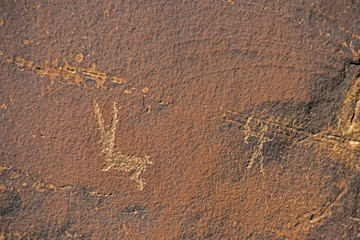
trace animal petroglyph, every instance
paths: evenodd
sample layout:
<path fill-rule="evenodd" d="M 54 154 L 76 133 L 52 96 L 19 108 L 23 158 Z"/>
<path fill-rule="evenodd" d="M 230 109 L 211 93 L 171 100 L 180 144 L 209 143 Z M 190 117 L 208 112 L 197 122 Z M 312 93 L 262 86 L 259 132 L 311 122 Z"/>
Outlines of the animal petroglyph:
<path fill-rule="evenodd" d="M 146 170 L 148 164 L 153 164 L 149 160 L 149 156 L 139 157 L 129 155 L 125 155 L 120 152 L 114 152 L 115 133 L 116 127 L 118 114 L 118 108 L 116 103 L 113 103 L 111 126 L 107 131 L 104 124 L 104 120 L 100 112 L 100 108 L 94 99 L 94 108 L 95 116 L 97 120 L 100 137 L 100 146 L 101 152 L 105 157 L 105 164 L 102 169 L 102 171 L 108 171 L 113 168 L 119 171 L 131 172 L 130 179 L 135 181 L 138 185 L 138 190 L 143 190 L 145 183 L 144 179 L 139 177 L 141 172 Z"/>

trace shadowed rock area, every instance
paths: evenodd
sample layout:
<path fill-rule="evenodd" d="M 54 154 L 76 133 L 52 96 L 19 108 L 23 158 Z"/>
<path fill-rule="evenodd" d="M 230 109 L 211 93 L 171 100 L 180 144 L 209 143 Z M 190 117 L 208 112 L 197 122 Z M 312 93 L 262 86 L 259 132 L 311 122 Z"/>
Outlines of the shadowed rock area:
<path fill-rule="evenodd" d="M 360 239 L 360 2 L 356 0 L 313 1 L 221 0 L 186 1 L 92 1 L 0 0 L 0 239 Z"/>

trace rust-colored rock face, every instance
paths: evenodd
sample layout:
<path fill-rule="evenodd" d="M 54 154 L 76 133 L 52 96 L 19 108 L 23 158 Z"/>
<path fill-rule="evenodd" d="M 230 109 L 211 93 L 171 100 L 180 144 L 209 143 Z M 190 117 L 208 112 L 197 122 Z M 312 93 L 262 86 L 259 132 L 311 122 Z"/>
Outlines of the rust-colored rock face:
<path fill-rule="evenodd" d="M 44 0 L 18 1 L 5 0 L 0 3 L 0 239 L 360 239 L 360 109 L 359 104 L 360 82 L 360 2 L 355 0 L 335 1 L 246 1 L 230 0 L 175 1 L 48 1 Z"/>

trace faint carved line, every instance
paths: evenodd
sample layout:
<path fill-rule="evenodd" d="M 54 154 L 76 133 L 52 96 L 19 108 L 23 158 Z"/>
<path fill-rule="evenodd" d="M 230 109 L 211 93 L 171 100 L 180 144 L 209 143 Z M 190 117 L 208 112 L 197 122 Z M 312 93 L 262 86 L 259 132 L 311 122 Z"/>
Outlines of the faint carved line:
<path fill-rule="evenodd" d="M 347 193 L 348 189 L 347 185 L 343 184 L 336 196 L 325 202 L 323 205 L 312 211 L 298 216 L 298 221 L 294 224 L 287 226 L 291 229 L 295 229 L 293 230 L 298 231 L 300 230 L 299 226 L 301 226 L 303 230 L 304 228 L 307 230 L 312 227 L 312 226 L 326 217 L 331 215 L 331 209 L 335 204 L 341 200 L 343 196 Z"/>
<path fill-rule="evenodd" d="M 135 181 L 138 185 L 138 190 L 143 190 L 145 183 L 144 179 L 140 178 L 139 176 L 141 172 L 146 170 L 148 164 L 153 164 L 149 160 L 149 156 L 139 157 L 128 155 L 124 155 L 120 152 L 114 152 L 115 133 L 118 114 L 117 116 L 118 109 L 117 104 L 113 102 L 111 126 L 109 130 L 105 130 L 104 120 L 100 112 L 100 108 L 94 99 L 94 110 L 96 119 L 97 119 L 100 136 L 100 148 L 105 157 L 105 164 L 102 169 L 102 171 L 107 171 L 113 168 L 119 171 L 131 172 L 130 179 Z"/>
<path fill-rule="evenodd" d="M 7 186 L 1 183 L 0 184 L 0 190 L 13 190 L 14 187 L 21 195 L 21 188 L 28 187 L 38 192 L 45 192 L 52 191 L 56 193 L 69 193 L 74 191 L 87 193 L 92 196 L 101 197 L 108 197 L 115 196 L 111 193 L 108 193 L 96 191 L 88 191 L 83 189 L 77 190 L 75 186 L 71 185 L 61 185 L 49 182 L 32 176 L 27 172 L 25 172 L 19 169 L 13 168 L 12 166 L 0 165 L 0 172 L 7 171 L 8 173 L 6 174 L 11 181 L 6 180 Z M 13 180 L 15 179 L 19 180 L 17 183 Z"/>

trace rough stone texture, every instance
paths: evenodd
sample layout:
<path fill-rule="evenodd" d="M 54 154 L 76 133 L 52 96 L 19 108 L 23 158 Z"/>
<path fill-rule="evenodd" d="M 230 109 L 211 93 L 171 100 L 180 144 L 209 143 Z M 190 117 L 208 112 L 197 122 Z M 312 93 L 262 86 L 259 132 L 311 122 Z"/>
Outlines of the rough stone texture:
<path fill-rule="evenodd" d="M 8 239 L 360 239 L 360 185 L 359 122 L 357 109 L 360 87 L 360 4 L 359 0 L 303 1 L 230 0 L 174 1 L 50 1 L 42 0 L 18 1 L 2 0 L 0 7 L 0 238 Z M 98 104 L 106 130 L 100 132 L 94 102 Z M 121 154 L 123 160 L 103 170 L 107 159 L 115 158 L 113 154 Z M 115 137 L 111 135 L 111 124 L 116 122 Z M 141 191 L 138 182 L 142 180 L 146 183 Z M 112 106 L 119 106 L 116 117 Z"/>

